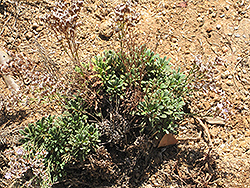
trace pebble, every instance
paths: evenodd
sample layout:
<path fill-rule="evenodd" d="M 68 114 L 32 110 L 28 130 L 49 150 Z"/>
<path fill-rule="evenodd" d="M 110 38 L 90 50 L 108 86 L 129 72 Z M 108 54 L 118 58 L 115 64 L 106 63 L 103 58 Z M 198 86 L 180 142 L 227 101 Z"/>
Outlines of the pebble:
<path fill-rule="evenodd" d="M 234 27 L 234 30 L 238 30 L 240 28 L 238 27 Z"/>
<path fill-rule="evenodd" d="M 247 80 L 243 78 L 242 79 L 241 81 L 247 84 L 248 84 L 248 80 Z"/>
<path fill-rule="evenodd" d="M 215 18 L 217 14 L 215 12 L 211 14 L 212 18 Z"/>
<path fill-rule="evenodd" d="M 171 37 L 171 41 L 174 43 L 177 43 L 178 42 L 177 38 L 173 37 Z"/>
<path fill-rule="evenodd" d="M 25 34 L 25 38 L 28 40 L 32 38 L 33 37 L 33 33 L 32 32 L 28 32 Z"/>
<path fill-rule="evenodd" d="M 216 27 L 218 30 L 221 29 L 221 25 L 219 23 Z"/>
<path fill-rule="evenodd" d="M 34 30 L 38 30 L 37 29 L 39 26 L 39 24 L 35 23 L 32 25 L 32 29 Z"/>
<path fill-rule="evenodd" d="M 225 46 L 222 47 L 222 52 L 225 53 L 228 51 L 228 48 Z"/>
<path fill-rule="evenodd" d="M 250 137 L 250 130 L 249 130 L 245 132 L 245 136 L 248 137 Z"/>
<path fill-rule="evenodd" d="M 216 47 L 214 46 L 212 46 L 211 49 L 216 52 Z"/>
<path fill-rule="evenodd" d="M 202 17 L 198 17 L 197 20 L 198 22 L 202 22 L 203 20 L 203 18 Z"/>
<path fill-rule="evenodd" d="M 221 141 L 220 139 L 214 139 L 214 145 L 219 145 Z"/>
<path fill-rule="evenodd" d="M 113 32 L 112 26 L 112 22 L 109 20 L 107 20 L 103 22 L 100 24 L 99 30 L 100 28 L 100 32 L 99 34 L 104 37 L 107 38 L 107 39 L 111 37 L 114 31 Z"/>
<path fill-rule="evenodd" d="M 223 79 L 227 78 L 230 74 L 230 72 L 228 70 L 226 71 L 221 74 L 221 78 Z"/>
<path fill-rule="evenodd" d="M 241 36 L 239 34 L 235 34 L 235 37 L 238 38 Z"/>
<path fill-rule="evenodd" d="M 223 15 L 220 15 L 220 19 L 221 18 L 225 17 L 225 14 L 221 14 Z"/>
<path fill-rule="evenodd" d="M 232 80 L 229 80 L 225 83 L 229 86 L 233 86 L 234 84 Z"/>

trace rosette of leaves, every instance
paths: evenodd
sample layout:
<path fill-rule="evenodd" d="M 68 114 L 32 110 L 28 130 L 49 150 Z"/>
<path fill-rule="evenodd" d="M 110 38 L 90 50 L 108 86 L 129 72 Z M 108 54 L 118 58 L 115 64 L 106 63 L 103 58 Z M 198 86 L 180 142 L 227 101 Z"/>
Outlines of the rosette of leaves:
<path fill-rule="evenodd" d="M 71 100 L 68 104 L 68 111 L 63 115 L 57 118 L 53 116 L 44 117 L 36 122 L 35 124 L 30 124 L 24 130 L 20 130 L 23 137 L 20 141 L 28 146 L 31 142 L 36 148 L 44 148 L 48 153 L 45 159 L 46 165 L 50 167 L 50 172 L 54 182 L 65 175 L 64 170 L 65 166 L 69 163 L 75 161 L 83 161 L 88 154 L 96 148 L 99 141 L 99 133 L 97 129 L 95 124 L 88 121 L 88 116 L 82 111 L 81 107 L 77 106 L 82 104 L 82 101 L 76 98 Z"/>
<path fill-rule="evenodd" d="M 178 121 L 180 121 L 185 113 L 184 114 L 183 108 L 185 104 L 184 97 L 191 91 L 188 88 L 188 83 L 186 75 L 180 72 L 180 69 L 176 72 L 169 63 L 170 59 L 166 61 L 166 57 L 162 58 L 156 55 L 152 64 L 147 67 L 146 70 L 147 74 L 142 81 L 144 96 L 143 100 L 138 105 L 138 110 L 135 114 L 143 116 L 147 125 L 142 128 L 154 134 L 162 132 L 169 133 L 169 132 L 177 134 Z"/>
<path fill-rule="evenodd" d="M 102 81 L 103 89 L 106 93 L 110 94 L 113 98 L 118 95 L 118 98 L 124 98 L 124 92 L 130 89 L 141 88 L 142 81 L 146 78 L 143 77 L 146 75 L 148 80 L 150 77 L 154 77 L 156 67 L 154 64 L 155 58 L 154 53 L 146 49 L 144 45 L 139 48 L 136 48 L 135 50 L 128 53 L 119 52 L 117 53 L 113 51 L 109 50 L 110 51 L 104 51 L 103 56 L 96 56 L 93 60 L 94 67 L 93 70 L 97 72 L 96 76 L 100 77 Z"/>
<path fill-rule="evenodd" d="M 171 132 L 177 135 L 177 122 L 180 121 L 184 114 L 183 107 L 185 104 L 184 99 L 185 95 L 189 92 L 187 76 L 179 71 L 181 70 L 176 71 L 169 63 L 171 59 L 161 58 L 158 55 L 143 46 L 127 53 L 120 52 L 116 53 L 112 51 L 105 51 L 102 57 L 98 56 L 94 58 L 94 69 L 102 80 L 103 92 L 110 96 L 112 101 L 119 99 L 122 100 L 127 97 L 126 95 L 127 91 L 135 90 L 140 91 L 142 101 L 138 101 L 137 108 L 131 112 L 132 115 L 136 115 L 143 118 L 143 122 L 141 122 L 143 129 L 153 133 L 160 132 Z"/>

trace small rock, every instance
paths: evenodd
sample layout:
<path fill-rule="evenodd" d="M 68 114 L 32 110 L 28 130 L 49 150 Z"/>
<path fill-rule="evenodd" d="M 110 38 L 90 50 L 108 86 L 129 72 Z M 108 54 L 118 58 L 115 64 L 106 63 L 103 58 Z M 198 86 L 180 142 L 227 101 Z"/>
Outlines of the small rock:
<path fill-rule="evenodd" d="M 225 9 L 228 11 L 230 7 L 228 4 L 226 7 L 225 5 Z"/>
<path fill-rule="evenodd" d="M 159 183 L 155 181 L 154 184 L 154 186 L 159 187 L 162 185 L 160 184 Z"/>
<path fill-rule="evenodd" d="M 234 76 L 230 75 L 229 74 L 228 79 L 232 79 L 233 77 Z"/>
<path fill-rule="evenodd" d="M 32 25 L 32 29 L 34 30 L 38 30 L 37 29 L 39 26 L 39 24 L 35 23 Z"/>
<path fill-rule="evenodd" d="M 208 33 L 210 33 L 214 30 L 210 27 L 206 29 L 207 34 Z"/>
<path fill-rule="evenodd" d="M 230 149 L 224 147 L 223 149 L 222 147 L 222 151 L 225 153 L 227 153 L 231 151 Z"/>
<path fill-rule="evenodd" d="M 224 79 L 226 79 L 230 74 L 230 72 L 228 70 L 226 71 L 221 74 L 221 78 Z"/>
<path fill-rule="evenodd" d="M 234 30 L 238 30 L 240 28 L 238 27 L 234 27 Z"/>
<path fill-rule="evenodd" d="M 220 139 L 215 139 L 214 141 L 214 145 L 219 145 L 221 141 Z"/>
<path fill-rule="evenodd" d="M 225 46 L 222 47 L 222 52 L 225 53 L 228 51 L 228 48 Z"/>
<path fill-rule="evenodd" d="M 228 33 L 228 36 L 232 36 L 233 34 L 232 33 Z"/>
<path fill-rule="evenodd" d="M 212 46 L 211 49 L 216 52 L 216 47 L 214 46 Z"/>
<path fill-rule="evenodd" d="M 232 80 L 229 80 L 225 83 L 229 86 L 233 86 L 234 84 Z"/>
<path fill-rule="evenodd" d="M 178 41 L 176 37 L 171 37 L 171 41 L 174 43 L 177 43 Z"/>
<path fill-rule="evenodd" d="M 153 188 L 153 186 L 149 184 L 144 187 L 146 188 Z"/>
<path fill-rule="evenodd" d="M 225 17 L 225 14 L 221 14 L 223 15 L 220 15 L 220 19 L 221 18 Z"/>
<path fill-rule="evenodd" d="M 250 137 L 250 130 L 249 130 L 245 132 L 245 136 Z"/>
<path fill-rule="evenodd" d="M 197 20 L 198 22 L 202 22 L 203 20 L 203 18 L 202 17 L 198 17 Z"/>
<path fill-rule="evenodd" d="M 221 29 L 221 25 L 219 23 L 216 27 L 216 29 L 219 29 L 217 30 Z"/>
<path fill-rule="evenodd" d="M 235 37 L 238 38 L 241 36 L 239 34 L 235 34 Z"/>
<path fill-rule="evenodd" d="M 101 39 L 105 40 L 109 40 L 109 39 L 113 34 L 114 30 L 113 32 L 112 26 L 112 22 L 108 20 L 105 21 L 100 24 L 100 30 L 99 35 Z"/>
<path fill-rule="evenodd" d="M 32 38 L 33 37 L 33 33 L 32 32 L 28 32 L 25 34 L 25 38 L 28 40 Z"/>
<path fill-rule="evenodd" d="M 217 14 L 215 12 L 211 14 L 212 18 L 215 18 Z"/>
<path fill-rule="evenodd" d="M 243 58 L 239 56 L 241 55 L 240 54 L 238 55 L 239 57 L 238 56 L 236 60 L 239 61 Z"/>

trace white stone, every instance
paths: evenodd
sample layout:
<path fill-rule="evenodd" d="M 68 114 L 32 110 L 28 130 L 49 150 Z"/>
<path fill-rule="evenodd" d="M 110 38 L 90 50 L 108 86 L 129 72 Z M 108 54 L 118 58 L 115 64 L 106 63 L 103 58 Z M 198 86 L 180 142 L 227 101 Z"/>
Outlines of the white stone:
<path fill-rule="evenodd" d="M 202 22 L 203 20 L 203 18 L 202 17 L 198 17 L 197 20 L 198 22 Z"/>
<path fill-rule="evenodd" d="M 239 34 L 235 34 L 235 37 L 238 38 L 241 36 Z"/>
<path fill-rule="evenodd" d="M 219 23 L 216 27 L 218 30 L 221 29 L 221 25 Z"/>

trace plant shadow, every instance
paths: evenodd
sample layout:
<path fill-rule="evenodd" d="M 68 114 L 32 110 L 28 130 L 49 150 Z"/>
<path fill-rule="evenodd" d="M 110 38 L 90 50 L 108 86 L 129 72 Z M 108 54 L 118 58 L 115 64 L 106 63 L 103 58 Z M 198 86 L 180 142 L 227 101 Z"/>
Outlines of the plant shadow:
<path fill-rule="evenodd" d="M 53 187 L 96 187 L 103 188 L 120 186 L 123 187 L 139 187 L 144 185 L 145 183 L 152 184 L 150 179 L 153 175 L 158 174 L 167 169 L 169 170 L 168 172 L 160 175 L 159 177 L 165 176 L 165 178 L 160 180 L 163 186 L 169 186 L 175 184 L 181 187 L 189 186 L 192 187 L 205 187 L 211 184 L 218 178 L 217 167 L 215 160 L 215 154 L 211 152 L 207 153 L 202 148 L 193 148 L 191 149 L 181 144 L 169 146 L 162 148 L 157 148 L 153 147 L 152 143 L 143 140 L 142 145 L 138 147 L 132 147 L 127 150 L 122 150 L 117 146 L 108 145 L 100 149 L 97 154 L 92 155 L 83 163 L 79 163 L 68 168 L 68 175 L 66 179 Z"/>
<path fill-rule="evenodd" d="M 5 126 L 3 127 L 7 127 L 14 123 L 21 122 L 29 115 L 27 111 L 25 110 L 20 110 L 16 111 L 13 113 L 8 112 L 6 109 L 3 109 L 0 113 L 0 127 Z"/>

